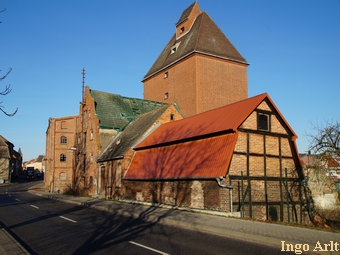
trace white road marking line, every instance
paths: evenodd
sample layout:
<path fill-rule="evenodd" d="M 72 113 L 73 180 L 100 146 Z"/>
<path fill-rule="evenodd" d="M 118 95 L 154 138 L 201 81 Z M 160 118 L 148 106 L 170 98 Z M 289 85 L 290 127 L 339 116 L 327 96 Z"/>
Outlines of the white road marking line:
<path fill-rule="evenodd" d="M 33 205 L 29 205 L 34 208 L 39 209 L 39 207 Z"/>
<path fill-rule="evenodd" d="M 20 200 L 16 198 L 15 200 L 17 201 L 21 201 Z"/>
<path fill-rule="evenodd" d="M 61 216 L 58 216 L 61 218 L 69 221 L 75 223 L 76 223 L 78 222 L 71 219 Z"/>
<path fill-rule="evenodd" d="M 130 243 L 141 247 L 155 252 L 161 254 L 165 255 L 169 255 L 170 254 L 166 253 L 163 252 L 152 248 L 138 243 L 131 241 L 128 242 Z"/>

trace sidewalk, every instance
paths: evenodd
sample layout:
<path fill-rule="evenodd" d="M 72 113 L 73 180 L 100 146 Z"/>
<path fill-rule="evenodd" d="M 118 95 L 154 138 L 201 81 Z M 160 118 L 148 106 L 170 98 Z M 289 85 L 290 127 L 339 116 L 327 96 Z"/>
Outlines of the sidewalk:
<path fill-rule="evenodd" d="M 15 255 L 30 254 L 9 234 L 8 235 L 7 231 L 0 226 L 0 255 Z"/>
<path fill-rule="evenodd" d="M 283 252 L 288 251 L 289 244 L 302 244 L 300 250 L 307 252 L 307 250 L 316 254 L 340 254 L 340 235 L 332 232 L 315 230 L 311 229 L 273 224 L 227 217 L 222 213 L 212 212 L 208 213 L 202 210 L 193 210 L 171 209 L 159 207 L 147 206 L 138 204 L 121 202 L 108 201 L 86 197 L 76 197 L 45 192 L 42 185 L 38 185 L 29 190 L 31 193 L 69 203 L 71 203 L 130 217 L 141 218 L 147 221 L 170 225 L 222 236 L 241 239 L 276 247 Z M 5 231 L 0 231 L 0 244 L 2 248 L 11 241 L 6 238 Z M 3 251 L 0 247 L 0 255 L 5 254 L 25 254 L 23 251 L 18 249 L 23 247 L 18 247 L 17 252 L 12 251 L 15 249 Z M 13 239 L 14 242 L 13 246 L 18 246 Z"/>

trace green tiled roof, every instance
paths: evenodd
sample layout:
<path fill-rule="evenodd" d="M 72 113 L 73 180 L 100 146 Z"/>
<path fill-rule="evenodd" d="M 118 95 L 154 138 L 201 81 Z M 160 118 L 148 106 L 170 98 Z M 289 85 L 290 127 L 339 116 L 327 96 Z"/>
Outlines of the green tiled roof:
<path fill-rule="evenodd" d="M 95 103 L 96 114 L 99 119 L 99 124 L 100 128 L 106 128 L 110 129 L 123 130 L 134 118 L 140 114 L 152 111 L 167 104 L 155 101 L 124 97 L 117 94 L 113 94 L 94 90 L 90 90 L 91 97 L 94 99 Z"/>
<path fill-rule="evenodd" d="M 97 156 L 97 162 L 103 162 L 117 159 L 118 158 L 122 158 L 127 151 L 142 138 L 150 128 L 170 106 L 169 105 L 161 107 L 156 110 L 140 115 L 126 127 L 123 132 L 120 132 L 101 153 Z M 119 141 L 119 143 L 116 142 Z"/>

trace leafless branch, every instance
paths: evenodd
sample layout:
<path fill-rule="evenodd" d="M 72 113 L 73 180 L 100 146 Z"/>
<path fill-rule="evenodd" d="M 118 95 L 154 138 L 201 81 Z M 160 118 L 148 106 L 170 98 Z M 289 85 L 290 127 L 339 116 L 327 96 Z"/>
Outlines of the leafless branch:
<path fill-rule="evenodd" d="M 0 77 L 0 81 L 4 80 L 9 74 L 12 70 L 12 68 L 9 68 L 8 72 L 4 75 L 5 76 Z M 1 73 L 1 69 L 0 71 Z"/>
<path fill-rule="evenodd" d="M 1 92 L 0 91 L 0 95 L 4 95 L 3 96 L 8 94 L 12 91 L 10 87 L 10 85 L 6 86 L 5 90 Z"/>
<path fill-rule="evenodd" d="M 17 113 L 18 109 L 18 108 L 12 113 L 8 113 L 2 109 L 4 107 L 2 106 L 1 105 L 2 102 L 0 102 L 0 111 L 1 111 L 7 116 L 11 117 L 15 115 Z"/>
<path fill-rule="evenodd" d="M 6 11 L 6 8 L 2 9 L 4 10 L 0 10 L 0 13 Z M 2 22 L 3 21 L 0 21 L 0 25 Z"/>
<path fill-rule="evenodd" d="M 4 110 L 3 111 L 4 106 L 2 106 L 2 102 L 0 102 L 0 111 L 2 111 L 5 115 L 10 117 L 15 115 L 17 113 L 18 109 L 18 107 L 13 113 L 9 113 Z M 8 94 L 12 91 L 11 86 L 12 85 L 6 85 L 4 90 L 1 93 L 0 91 L 0 95 L 4 96 Z M 9 68 L 9 69 L 5 75 L 1 77 L 0 76 L 0 81 L 4 80 L 11 72 L 12 70 L 12 68 Z M 4 9 L 0 10 L 0 14 L 1 13 L 7 10 L 6 9 L 5 7 Z M 2 23 L 0 20 L 0 24 Z M 1 69 L 0 71 L 1 73 Z"/>
<path fill-rule="evenodd" d="M 340 124 L 337 120 L 335 123 L 331 122 L 327 121 L 329 122 L 326 122 L 326 126 L 324 127 L 317 125 L 313 125 L 313 128 L 316 132 L 316 134 L 307 134 L 310 139 L 310 148 L 314 153 L 319 154 L 325 154 L 329 156 L 333 156 L 340 157 Z"/>

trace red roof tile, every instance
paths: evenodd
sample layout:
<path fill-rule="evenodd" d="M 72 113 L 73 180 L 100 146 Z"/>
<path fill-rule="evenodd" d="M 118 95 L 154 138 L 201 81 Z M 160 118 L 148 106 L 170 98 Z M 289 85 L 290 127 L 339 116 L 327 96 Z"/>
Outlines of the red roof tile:
<path fill-rule="evenodd" d="M 250 98 L 222 107 L 177 121 L 167 123 L 162 125 L 153 132 L 134 148 L 136 152 L 124 179 L 161 179 L 214 178 L 226 175 L 232 157 L 238 134 L 238 129 L 247 118 L 264 100 L 276 111 L 291 133 L 294 144 L 297 137 L 267 94 L 266 93 Z"/>
<path fill-rule="evenodd" d="M 232 156 L 237 137 L 237 133 L 232 133 L 213 137 L 166 146 L 136 151 L 131 164 L 124 178 L 125 179 L 188 179 L 193 178 L 197 179 L 204 178 L 215 178 L 226 175 Z"/>
<path fill-rule="evenodd" d="M 270 99 L 267 93 L 265 93 L 232 104 L 208 111 L 174 122 L 170 122 L 162 125 L 143 141 L 134 148 L 137 149 L 181 140 L 229 130 L 237 131 L 237 129 L 246 119 L 263 100 L 268 99 L 276 110 L 281 116 L 294 135 L 293 131 Z"/>

